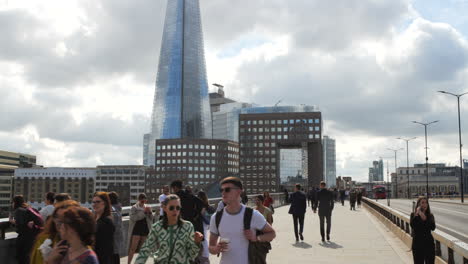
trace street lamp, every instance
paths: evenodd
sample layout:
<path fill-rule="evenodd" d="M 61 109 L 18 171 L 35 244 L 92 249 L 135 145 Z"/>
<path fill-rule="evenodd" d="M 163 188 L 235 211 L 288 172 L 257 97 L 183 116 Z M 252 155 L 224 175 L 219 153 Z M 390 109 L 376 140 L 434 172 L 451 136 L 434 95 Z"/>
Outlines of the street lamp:
<path fill-rule="evenodd" d="M 409 167 L 409 141 L 416 139 L 416 137 L 410 138 L 409 139 L 405 138 L 398 137 L 397 139 L 406 141 L 407 159 L 407 178 L 408 184 L 407 193 L 408 199 L 411 199 L 410 190 L 410 184 Z"/>
<path fill-rule="evenodd" d="M 397 163 L 397 151 L 402 150 L 403 150 L 403 148 L 395 149 L 387 148 L 387 150 L 394 151 L 395 165 L 394 163 L 395 167 L 395 172 L 396 176 L 395 181 L 395 198 L 398 198 L 398 180 Z"/>
<path fill-rule="evenodd" d="M 416 121 L 412 121 L 413 123 L 423 125 L 425 129 L 425 142 L 426 160 L 426 198 L 429 199 L 429 189 L 428 180 L 429 176 L 428 167 L 428 156 L 427 151 L 428 153 L 427 140 L 427 126 L 436 123 L 440 121 L 436 120 L 428 123 L 423 123 Z"/>
<path fill-rule="evenodd" d="M 387 198 L 387 204 L 390 208 L 390 201 L 389 192 L 390 188 L 389 181 L 389 174 L 388 159 L 392 157 L 379 157 L 381 160 L 386 159 L 387 167 L 387 196 L 386 194 Z"/>
<path fill-rule="evenodd" d="M 461 128 L 460 109 L 460 98 L 464 95 L 468 94 L 468 92 L 466 92 L 462 94 L 454 94 L 449 92 L 443 91 L 437 91 L 444 94 L 446 94 L 451 95 L 457 97 L 458 109 L 458 115 L 459 135 L 459 139 L 460 159 L 460 176 L 461 174 L 460 180 L 461 200 L 462 203 L 464 203 L 464 185 L 463 166 L 462 149 L 461 132 Z"/>

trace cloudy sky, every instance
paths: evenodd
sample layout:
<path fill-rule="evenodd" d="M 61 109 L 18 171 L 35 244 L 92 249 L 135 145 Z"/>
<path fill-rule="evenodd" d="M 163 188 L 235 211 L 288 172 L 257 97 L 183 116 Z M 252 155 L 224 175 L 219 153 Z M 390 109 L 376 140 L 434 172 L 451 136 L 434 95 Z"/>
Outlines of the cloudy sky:
<path fill-rule="evenodd" d="M 435 92 L 440 89 L 458 93 L 468 91 L 468 0 L 287 0 L 200 0 L 209 83 L 217 82 L 225 85 L 227 96 L 240 101 L 253 102 L 263 105 L 273 105 L 281 98 L 283 105 L 310 104 L 320 107 L 324 118 L 324 132 L 337 140 L 337 173 L 365 181 L 371 161 L 380 157 L 393 157 L 393 152 L 385 149 L 406 147 L 395 137 L 418 137 L 410 146 L 410 163 L 424 163 L 424 129 L 410 121 L 441 121 L 429 128 L 429 161 L 458 164 L 458 141 L 456 99 Z M 46 1 L 24 0 L 0 0 L 0 149 L 36 154 L 39 163 L 48 166 L 94 166 L 104 164 L 140 164 L 142 160 L 142 134 L 148 132 L 165 10 L 165 0 L 50 0 Z M 468 142 L 468 95 L 461 101 L 463 138 Z M 406 164 L 406 158 L 401 151 L 398 164 Z"/>

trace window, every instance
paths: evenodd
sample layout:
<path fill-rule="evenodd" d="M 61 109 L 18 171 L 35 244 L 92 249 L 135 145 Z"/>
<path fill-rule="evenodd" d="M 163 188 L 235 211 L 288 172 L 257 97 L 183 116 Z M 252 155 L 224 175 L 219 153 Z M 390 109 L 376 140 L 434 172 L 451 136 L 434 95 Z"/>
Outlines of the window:
<path fill-rule="evenodd" d="M 315 131 L 320 131 L 320 127 L 319 126 L 315 126 Z"/>
<path fill-rule="evenodd" d="M 318 119 L 315 119 L 315 123 L 318 124 L 320 123 L 320 119 L 316 118 Z"/>

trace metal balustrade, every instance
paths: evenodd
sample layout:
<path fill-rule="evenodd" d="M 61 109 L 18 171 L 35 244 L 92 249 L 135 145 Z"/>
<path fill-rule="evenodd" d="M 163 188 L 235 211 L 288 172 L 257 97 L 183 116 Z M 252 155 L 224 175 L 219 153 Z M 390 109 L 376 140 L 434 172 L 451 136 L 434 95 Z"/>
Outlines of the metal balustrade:
<path fill-rule="evenodd" d="M 412 231 L 410 224 L 410 216 L 402 213 L 391 208 L 367 198 L 363 198 L 364 205 L 385 224 L 398 237 L 409 247 L 411 247 L 412 235 L 411 237 Z M 436 263 L 459 264 L 468 264 L 468 244 L 467 244 L 452 236 L 442 231 L 436 229 L 436 230 L 432 232 L 435 242 L 436 259 Z"/>

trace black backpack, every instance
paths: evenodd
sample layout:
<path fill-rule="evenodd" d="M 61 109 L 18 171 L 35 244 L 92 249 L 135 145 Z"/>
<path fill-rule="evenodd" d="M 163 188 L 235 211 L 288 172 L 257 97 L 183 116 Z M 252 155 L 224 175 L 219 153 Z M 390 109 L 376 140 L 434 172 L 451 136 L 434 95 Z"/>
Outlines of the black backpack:
<path fill-rule="evenodd" d="M 243 218 L 244 230 L 246 230 L 250 229 L 252 216 L 253 214 L 253 209 L 249 207 L 245 207 L 244 216 Z M 216 227 L 219 234 L 219 226 L 221 219 L 223 215 L 224 209 L 217 212 L 216 211 L 215 221 Z"/>

